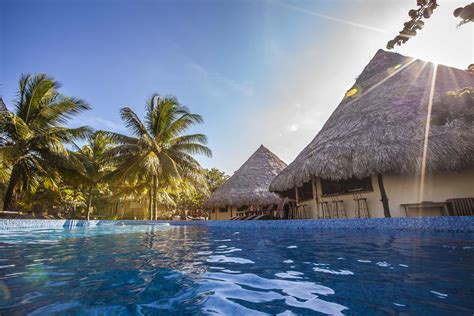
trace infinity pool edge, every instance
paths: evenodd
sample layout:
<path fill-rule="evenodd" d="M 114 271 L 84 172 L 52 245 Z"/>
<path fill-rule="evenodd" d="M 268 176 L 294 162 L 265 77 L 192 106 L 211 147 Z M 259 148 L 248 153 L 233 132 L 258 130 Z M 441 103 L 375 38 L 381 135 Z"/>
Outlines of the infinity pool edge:
<path fill-rule="evenodd" d="M 331 219 L 319 220 L 315 219 L 301 220 L 279 220 L 257 221 L 156 221 L 134 220 L 69 220 L 37 219 L 0 219 L 0 231 L 29 228 L 33 229 L 50 228 L 60 228 L 91 227 L 109 225 L 162 225 L 185 226 L 198 226 L 228 228 L 251 229 L 300 229 L 311 230 L 334 229 L 345 230 L 349 229 L 360 230 L 375 230 L 379 231 L 388 230 L 401 230 L 434 231 L 453 232 L 474 233 L 474 217 L 424 217 L 420 218 L 382 218 L 360 219 Z"/>

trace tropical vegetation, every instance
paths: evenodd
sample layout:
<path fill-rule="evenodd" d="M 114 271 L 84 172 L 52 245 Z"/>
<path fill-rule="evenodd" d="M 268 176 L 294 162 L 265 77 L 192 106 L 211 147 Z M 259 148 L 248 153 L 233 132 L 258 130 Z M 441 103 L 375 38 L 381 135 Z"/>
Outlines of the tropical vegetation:
<path fill-rule="evenodd" d="M 470 87 L 466 87 L 457 91 L 450 91 L 441 97 L 440 101 L 434 103 L 431 118 L 432 116 L 432 124 L 437 125 L 443 125 L 459 123 L 464 123 L 472 127 L 474 123 L 474 88 Z"/>
<path fill-rule="evenodd" d="M 129 107 L 122 107 L 120 114 L 128 133 L 123 135 L 112 131 L 95 131 L 87 126 L 73 128 L 67 125 L 73 117 L 91 108 L 83 99 L 63 95 L 59 92 L 60 84 L 53 78 L 45 74 L 20 76 L 17 97 L 13 102 L 13 112 L 3 105 L 0 109 L 0 201 L 4 216 L 12 212 L 57 214 L 70 218 L 116 218 L 161 219 L 190 214 L 204 216 L 202 205 L 211 192 L 224 182 L 228 177 L 218 169 L 203 169 L 196 159 L 196 155 L 211 156 L 206 136 L 200 133 L 189 133 L 190 128 L 203 122 L 203 118 L 179 103 L 176 97 L 152 94 L 145 106 L 145 114 L 142 119 Z M 140 210 L 131 214 L 127 209 L 131 205 Z"/>
<path fill-rule="evenodd" d="M 3 210 L 11 209 L 14 196 L 21 197 L 25 194 L 34 192 L 39 188 L 40 184 L 53 188 L 57 187 L 59 176 L 55 166 L 66 162 L 70 155 L 64 145 L 79 139 L 84 139 L 91 130 L 87 127 L 71 128 L 64 126 L 70 118 L 90 108 L 86 102 L 80 99 L 61 95 L 58 91 L 59 83 L 46 75 L 42 74 L 37 76 L 25 75 L 20 78 L 17 98 L 14 103 L 15 112 L 2 111 L 0 122 L 2 145 L 0 149 L 4 163 L 11 166 L 3 203 Z"/>

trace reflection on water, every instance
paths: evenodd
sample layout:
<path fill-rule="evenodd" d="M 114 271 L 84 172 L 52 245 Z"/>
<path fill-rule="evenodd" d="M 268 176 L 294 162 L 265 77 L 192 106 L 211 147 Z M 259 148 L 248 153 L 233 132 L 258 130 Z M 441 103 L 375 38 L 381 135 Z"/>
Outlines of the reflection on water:
<path fill-rule="evenodd" d="M 318 297 L 334 294 L 334 290 L 325 286 L 311 282 L 301 281 L 292 281 L 277 279 L 271 279 L 263 278 L 253 274 L 237 274 L 215 273 L 207 273 L 201 287 L 202 291 L 212 291 L 213 293 L 206 302 L 204 306 L 204 311 L 211 313 L 219 313 L 225 315 L 229 314 L 238 315 L 254 314 L 255 310 L 238 303 L 235 301 L 244 301 L 248 303 L 258 304 L 282 301 L 290 307 L 295 307 L 335 315 L 340 314 L 346 307 L 336 303 L 328 302 Z"/>
<path fill-rule="evenodd" d="M 200 227 L 142 226 L 113 226 L 64 230 L 17 231 L 0 234 L 0 314 L 24 314 L 41 315 L 54 313 L 93 314 L 154 314 L 158 313 L 239 315 L 278 314 L 284 315 L 321 313 L 334 314 L 408 313 L 413 314 L 472 314 L 474 307 L 472 296 L 474 292 L 474 242 L 471 235 L 399 235 L 386 236 L 380 233 L 334 232 L 319 233 L 300 231 L 239 231 Z"/>

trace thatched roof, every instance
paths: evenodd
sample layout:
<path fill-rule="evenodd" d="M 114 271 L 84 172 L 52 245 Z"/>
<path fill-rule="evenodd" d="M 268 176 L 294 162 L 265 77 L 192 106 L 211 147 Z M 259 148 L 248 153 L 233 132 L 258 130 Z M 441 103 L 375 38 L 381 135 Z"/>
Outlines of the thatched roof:
<path fill-rule="evenodd" d="M 0 96 L 0 112 L 7 111 L 7 108 L 2 98 Z"/>
<path fill-rule="evenodd" d="M 356 177 L 360 178 L 381 173 L 419 173 L 421 169 L 426 120 L 435 65 L 398 54 L 379 50 L 357 79 L 355 84 L 349 91 L 317 135 L 292 163 L 275 178 L 270 187 L 271 191 L 283 191 L 308 181 L 314 176 L 335 180 Z M 474 166 L 474 125 L 457 121 L 447 126 L 431 126 L 430 130 L 427 154 L 427 171 L 454 171 Z M 474 75 L 466 71 L 438 65 L 435 80 L 433 100 L 435 104 L 449 91 L 457 90 L 467 86 L 474 86 Z"/>
<path fill-rule="evenodd" d="M 215 191 L 206 203 L 206 207 L 221 207 L 232 206 L 236 207 L 247 206 L 262 206 L 272 204 L 279 204 L 283 201 L 279 196 L 269 191 L 269 186 L 271 182 L 278 173 L 284 169 L 287 165 L 273 153 L 262 145 L 258 149 L 217 191 Z"/>

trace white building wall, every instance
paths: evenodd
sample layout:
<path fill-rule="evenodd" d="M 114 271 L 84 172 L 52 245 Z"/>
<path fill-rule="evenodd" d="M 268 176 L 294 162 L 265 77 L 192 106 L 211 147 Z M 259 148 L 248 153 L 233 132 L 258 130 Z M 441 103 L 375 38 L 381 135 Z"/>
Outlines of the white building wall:
<path fill-rule="evenodd" d="M 460 172 L 451 172 L 432 174 L 428 174 L 425 179 L 424 189 L 420 196 L 421 188 L 420 177 L 396 176 L 384 176 L 384 181 L 392 215 L 397 217 L 402 216 L 406 216 L 404 208 L 399 204 L 412 203 L 417 203 L 421 201 L 444 202 L 448 199 L 455 198 L 465 198 L 469 197 L 474 198 L 474 168 Z"/>
<path fill-rule="evenodd" d="M 421 201 L 444 202 L 448 199 L 474 197 L 474 168 L 460 172 L 450 172 L 430 174 L 425 177 L 423 192 L 421 195 L 420 176 L 394 175 L 383 175 L 384 185 L 389 202 L 391 217 L 403 217 L 407 216 L 404 208 L 401 204 L 418 203 Z M 376 176 L 371 176 L 373 192 L 363 192 L 361 195 L 367 199 L 370 217 L 384 217 L 383 208 L 378 182 Z M 313 180 L 313 199 L 304 201 L 298 200 L 298 205 L 305 204 L 310 214 L 310 218 L 318 218 L 318 214 L 322 215 L 320 211 L 316 200 L 321 194 L 321 182 L 318 177 Z M 349 218 L 355 218 L 355 210 L 353 194 L 342 194 L 337 197 L 343 200 Z M 423 210 L 414 215 L 423 216 L 431 216 L 442 215 L 440 210 L 435 209 L 433 210 Z M 331 207 L 331 198 L 323 196 L 323 200 L 328 202 Z"/>

